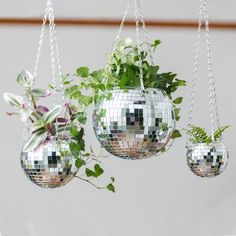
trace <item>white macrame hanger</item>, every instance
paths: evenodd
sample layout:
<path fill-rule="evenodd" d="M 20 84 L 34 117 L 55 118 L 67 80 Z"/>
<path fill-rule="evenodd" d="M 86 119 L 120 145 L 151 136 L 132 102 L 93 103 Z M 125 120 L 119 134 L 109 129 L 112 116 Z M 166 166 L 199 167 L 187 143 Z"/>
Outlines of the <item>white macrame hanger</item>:
<path fill-rule="evenodd" d="M 62 98 L 63 102 L 65 102 L 64 89 L 63 83 L 62 74 L 58 44 L 55 27 L 55 17 L 54 12 L 53 5 L 51 0 L 47 0 L 43 22 L 41 31 L 40 35 L 40 39 L 38 44 L 38 48 L 37 52 L 35 65 L 33 77 L 34 77 L 34 83 L 37 76 L 38 68 L 39 63 L 42 50 L 42 47 L 44 39 L 45 31 L 47 20 L 49 21 L 50 46 L 51 60 L 51 74 L 52 84 L 54 88 L 53 90 L 54 96 L 57 91 L 57 81 L 56 76 L 58 75 L 60 86 Z M 56 100 L 56 96 L 54 102 L 57 103 Z"/>
<path fill-rule="evenodd" d="M 60 86 L 60 91 L 62 98 L 63 103 L 65 104 L 64 86 L 63 83 L 62 73 L 59 53 L 55 27 L 55 18 L 52 1 L 51 0 L 47 0 L 45 11 L 43 19 L 38 47 L 36 56 L 36 60 L 34 68 L 33 79 L 33 85 L 35 84 L 36 76 L 37 78 L 38 67 L 42 50 L 42 46 L 44 41 L 45 30 L 47 22 L 48 20 L 49 22 L 50 46 L 51 62 L 51 77 L 53 88 L 54 101 L 54 105 L 58 104 L 57 103 L 57 99 L 56 94 L 58 90 L 57 89 L 57 81 L 56 76 L 58 75 Z M 23 137 L 24 141 L 27 141 L 30 135 L 30 127 L 27 121 L 23 132 Z"/>
<path fill-rule="evenodd" d="M 140 77 L 141 90 L 144 91 L 145 91 L 145 89 L 143 79 L 142 58 L 141 60 L 140 45 L 141 45 L 140 38 L 140 24 L 142 24 L 142 29 L 146 40 L 148 45 L 148 49 L 151 62 L 152 65 L 154 65 L 154 62 L 151 47 L 151 43 L 149 38 L 148 35 L 142 11 L 140 0 L 132 0 L 133 1 L 134 1 L 135 14 L 136 32 L 136 40 L 137 44 L 139 61 Z M 128 3 L 124 13 L 122 21 L 120 25 L 119 29 L 112 51 L 112 56 L 115 52 L 115 50 L 116 50 L 119 43 L 121 34 L 124 27 L 125 22 L 127 19 L 127 18 L 131 3 L 131 0 L 129 0 L 128 1 Z"/>
<path fill-rule="evenodd" d="M 199 54 L 199 50 L 202 30 L 201 29 L 203 24 L 202 22 L 204 19 L 205 29 L 205 33 L 207 49 L 208 77 L 208 82 L 209 104 L 209 109 L 212 139 L 214 142 L 215 122 L 218 129 L 220 126 L 220 122 L 218 108 L 216 92 L 215 81 L 215 77 L 213 72 L 212 57 L 210 38 L 209 21 L 209 19 L 207 11 L 207 4 L 206 0 L 200 0 L 200 6 L 198 24 L 197 41 L 195 49 L 194 65 L 194 69 L 192 83 L 190 104 L 188 122 L 188 129 L 191 129 L 191 125 L 193 124 L 193 111 L 195 99 L 196 91 L 196 85 L 198 76 Z M 189 135 L 187 135 L 187 147 L 188 145 Z"/>

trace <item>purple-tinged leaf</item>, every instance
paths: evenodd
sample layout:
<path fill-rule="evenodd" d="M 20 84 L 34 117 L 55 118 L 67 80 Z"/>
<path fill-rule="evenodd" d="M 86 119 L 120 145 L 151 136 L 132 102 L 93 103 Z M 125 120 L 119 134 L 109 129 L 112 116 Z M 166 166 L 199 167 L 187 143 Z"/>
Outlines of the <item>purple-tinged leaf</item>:
<path fill-rule="evenodd" d="M 72 111 L 72 110 L 69 103 L 66 103 L 65 106 L 67 111 L 70 116 L 73 114 Z"/>
<path fill-rule="evenodd" d="M 47 107 L 39 105 L 38 107 L 37 105 L 36 111 L 42 114 L 43 114 L 49 111 L 49 109 Z"/>
<path fill-rule="evenodd" d="M 19 113 L 13 112 L 8 112 L 6 113 L 8 116 L 19 115 Z"/>
<path fill-rule="evenodd" d="M 59 123 L 67 123 L 68 121 L 68 119 L 64 118 L 58 118 L 55 120 Z"/>

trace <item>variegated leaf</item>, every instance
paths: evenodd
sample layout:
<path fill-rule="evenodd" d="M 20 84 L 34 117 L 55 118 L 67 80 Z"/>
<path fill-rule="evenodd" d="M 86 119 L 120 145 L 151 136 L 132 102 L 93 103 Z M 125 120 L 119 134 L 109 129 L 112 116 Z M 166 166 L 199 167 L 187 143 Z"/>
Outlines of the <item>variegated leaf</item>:
<path fill-rule="evenodd" d="M 23 148 L 24 153 L 25 152 L 28 152 L 34 150 L 40 146 L 46 139 L 48 134 L 47 131 L 41 130 L 37 132 L 36 132 L 33 134 L 32 135 L 28 142 L 27 142 Z"/>
<path fill-rule="evenodd" d="M 22 71 L 18 76 L 17 79 L 17 83 L 26 88 L 30 88 L 32 86 L 33 82 L 33 75 L 29 72 L 26 70 Z"/>
<path fill-rule="evenodd" d="M 59 116 L 62 111 L 62 106 L 60 105 L 55 106 L 51 111 L 50 111 L 44 114 L 43 119 L 44 123 L 47 124 L 54 122 L 58 116 Z"/>
<path fill-rule="evenodd" d="M 4 100 L 9 104 L 14 107 L 21 109 L 23 105 L 24 101 L 22 96 L 15 95 L 10 93 L 4 93 L 3 96 Z"/>

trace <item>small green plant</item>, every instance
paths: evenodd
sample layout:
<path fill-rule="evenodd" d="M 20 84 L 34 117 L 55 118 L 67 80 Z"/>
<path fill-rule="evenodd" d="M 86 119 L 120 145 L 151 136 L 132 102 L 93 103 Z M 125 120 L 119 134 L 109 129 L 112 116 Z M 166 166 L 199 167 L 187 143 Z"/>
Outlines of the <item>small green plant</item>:
<path fill-rule="evenodd" d="M 23 96 L 20 96 L 9 93 L 4 93 L 4 100 L 14 108 L 14 112 L 8 112 L 7 114 L 11 116 L 14 115 L 19 115 L 22 121 L 29 124 L 31 128 L 30 139 L 24 144 L 23 151 L 27 152 L 35 150 L 55 137 L 65 140 L 69 143 L 70 151 L 74 158 L 76 166 L 79 170 L 79 176 L 74 176 L 100 189 L 106 188 L 110 191 L 115 192 L 115 188 L 114 185 L 115 179 L 112 177 L 107 185 L 101 187 L 95 184 L 94 180 L 103 175 L 104 171 L 100 165 L 101 162 L 90 147 L 90 152 L 86 151 L 84 136 L 85 136 L 83 127 L 87 121 L 84 110 L 90 99 L 85 97 L 85 101 L 83 106 L 75 106 L 70 100 L 62 105 L 55 105 L 51 111 L 48 107 L 38 104 L 41 99 L 49 96 L 53 93 L 49 90 L 33 88 L 33 76 L 28 71 L 24 71 L 18 75 L 17 82 L 24 90 Z M 55 89 L 53 86 L 49 85 L 50 89 Z M 61 153 L 62 157 L 66 155 L 66 153 Z M 66 86 L 66 81 L 64 78 L 64 85 Z"/>
<path fill-rule="evenodd" d="M 213 137 L 214 135 L 214 141 L 212 135 L 208 135 L 204 128 L 198 126 L 192 125 L 191 124 L 191 128 L 187 131 L 187 133 L 189 136 L 189 141 L 193 144 L 199 143 L 203 143 L 210 144 L 219 140 L 222 136 L 224 131 L 229 128 L 229 125 L 224 125 L 226 126 L 221 127 L 214 132 Z"/>
<path fill-rule="evenodd" d="M 140 73 L 138 49 L 137 45 L 133 44 L 131 39 L 124 40 L 126 41 L 121 40 L 117 43 L 113 54 L 108 55 L 108 64 L 106 68 L 94 71 L 90 71 L 89 67 L 81 67 L 77 69 L 76 77 L 79 79 L 79 83 L 73 83 L 74 79 L 66 79 L 65 82 L 68 86 L 66 90 L 66 94 L 69 98 L 78 102 L 80 106 L 88 106 L 91 104 L 97 104 L 102 100 L 111 97 L 113 88 L 117 87 L 121 89 L 134 88 L 140 88 Z M 170 72 L 160 73 L 159 65 L 153 65 L 149 62 L 148 57 L 150 53 L 148 50 L 144 49 L 140 52 L 144 84 L 145 88 L 154 88 L 159 89 L 170 98 L 174 105 L 176 121 L 179 121 L 180 117 L 180 109 L 178 106 L 183 102 L 183 97 L 174 97 L 174 93 L 178 90 L 179 87 L 186 85 L 186 81 L 177 79 L 177 74 Z M 155 40 L 151 45 L 153 53 L 161 42 L 159 40 Z M 179 130 L 175 130 L 172 135 L 172 139 L 181 137 L 181 134 Z M 140 46 L 145 47 L 147 43 L 143 42 Z M 108 91 L 108 93 L 104 93 L 104 91 Z M 82 115 L 86 117 L 86 114 Z"/>

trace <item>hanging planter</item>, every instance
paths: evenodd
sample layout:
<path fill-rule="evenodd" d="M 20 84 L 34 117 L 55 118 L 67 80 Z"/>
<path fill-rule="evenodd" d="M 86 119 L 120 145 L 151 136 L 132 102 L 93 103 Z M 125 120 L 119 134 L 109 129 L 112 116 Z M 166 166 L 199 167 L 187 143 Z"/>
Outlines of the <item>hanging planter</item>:
<path fill-rule="evenodd" d="M 84 106 L 68 99 L 66 92 L 71 81 L 67 76 L 62 76 L 58 47 L 55 29 L 53 6 L 51 0 L 47 0 L 45 12 L 36 60 L 35 66 L 34 75 L 27 71 L 22 71 L 17 78 L 17 82 L 24 90 L 23 97 L 9 93 L 4 93 L 4 100 L 16 110 L 7 114 L 10 115 L 19 115 L 25 124 L 24 137 L 24 144 L 20 158 L 22 167 L 27 177 L 35 184 L 44 188 L 55 188 L 63 186 L 70 182 L 74 177 L 85 182 L 90 184 L 99 189 L 107 189 L 110 191 L 115 192 L 114 184 L 115 180 L 112 176 L 109 182 L 106 186 L 98 186 L 94 180 L 102 176 L 104 171 L 100 165 L 101 162 L 91 149 L 87 151 L 85 145 L 83 125 L 86 123 L 86 117 L 84 111 Z M 39 89 L 34 87 L 44 36 L 47 20 L 49 20 L 50 43 L 52 70 L 52 82 L 49 86 L 52 90 Z M 42 98 L 48 98 L 50 95 L 54 104 L 52 110 L 40 103 Z M 61 106 L 57 101 L 61 96 Z M 59 83 L 57 83 L 56 75 L 58 75 Z"/>
<path fill-rule="evenodd" d="M 180 86 L 185 86 L 186 82 L 178 79 L 176 74 L 171 72 L 165 73 L 159 73 L 159 65 L 154 64 L 153 53 L 161 42 L 156 39 L 152 44 L 148 37 L 139 0 L 133 0 L 135 4 L 136 30 L 136 43 L 133 43 L 131 39 L 121 40 L 120 36 L 128 13 L 129 3 L 125 13 L 119 31 L 116 42 L 114 44 L 112 52 L 109 56 L 106 68 L 95 71 L 91 71 L 86 67 L 79 67 L 76 74 L 79 80 L 79 84 L 71 84 L 65 91 L 66 95 L 72 100 L 77 102 L 82 106 L 87 107 L 94 104 L 95 108 L 93 114 L 93 126 L 95 133 L 103 148 L 114 155 L 121 158 L 134 160 L 153 157 L 168 150 L 172 144 L 175 138 L 181 137 L 180 131 L 175 128 L 176 123 L 180 118 L 180 108 L 177 106 L 182 103 L 183 97 L 174 98 L 174 94 Z M 142 44 L 140 38 L 140 22 L 142 25 L 142 32 L 145 37 Z"/>
<path fill-rule="evenodd" d="M 198 38 L 196 48 L 195 56 L 194 69 L 193 84 L 191 94 L 191 101 L 189 113 L 189 120 L 187 133 L 188 137 L 187 144 L 187 163 L 192 172 L 198 176 L 203 177 L 213 177 L 218 175 L 222 173 L 225 169 L 227 167 L 229 156 L 226 146 L 222 142 L 222 137 L 224 130 L 230 127 L 228 125 L 220 127 L 216 94 L 215 81 L 212 65 L 211 50 L 209 32 L 209 23 L 206 4 L 206 0 L 200 0 L 201 5 L 200 8 L 199 19 Z M 204 129 L 192 124 L 193 116 L 193 110 L 196 90 L 195 92 L 196 87 L 198 64 L 199 52 L 199 48 L 201 36 L 201 32 L 202 20 L 204 17 L 205 22 L 208 58 L 209 84 L 209 103 L 210 111 L 211 131 L 211 135 L 208 135 Z M 216 122 L 217 128 L 214 127 Z"/>
<path fill-rule="evenodd" d="M 187 163 L 192 172 L 198 176 L 203 177 L 213 177 L 218 175 L 222 173 L 226 168 L 228 163 L 229 155 L 225 145 L 220 141 L 222 137 L 224 130 L 230 126 L 225 126 L 220 128 L 214 132 L 213 138 L 212 140 L 212 136 L 208 136 L 205 131 L 205 130 L 200 127 L 193 126 L 188 132 L 190 144 L 188 145 L 187 154 Z"/>
<path fill-rule="evenodd" d="M 112 95 L 111 98 L 102 100 L 97 106 L 94 112 L 93 119 L 93 126 L 98 139 L 104 148 L 112 154 L 122 158 L 139 159 L 151 157 L 165 148 L 171 137 L 175 128 L 174 108 L 169 98 L 163 94 L 161 90 L 148 88 L 143 92 L 140 88 L 123 90 L 118 88 L 111 91 Z M 103 116 L 99 115 L 104 112 Z"/>
<path fill-rule="evenodd" d="M 81 67 L 77 69 L 77 76 L 79 79 L 79 85 L 73 85 L 66 89 L 66 95 L 72 100 L 78 101 L 83 106 L 87 107 L 93 103 L 95 107 L 93 114 L 93 126 L 95 133 L 103 148 L 114 155 L 122 158 L 134 160 L 153 157 L 168 150 L 172 144 L 175 138 L 181 137 L 180 131 L 175 128 L 176 123 L 180 118 L 180 108 L 177 106 L 182 103 L 183 97 L 174 98 L 174 94 L 180 86 L 185 86 L 186 81 L 177 79 L 177 75 L 171 72 L 165 73 L 160 73 L 159 66 L 155 64 L 152 55 L 160 43 L 158 39 L 151 43 L 148 37 L 139 0 L 133 0 L 135 4 L 136 30 L 136 43 L 133 43 L 131 39 L 121 40 L 120 36 L 128 13 L 129 3 L 125 13 L 119 31 L 116 42 L 114 44 L 112 52 L 109 56 L 106 68 L 91 72 L 88 67 Z M 140 39 L 140 22 L 142 25 L 142 35 L 145 37 L 142 43 Z"/>
<path fill-rule="evenodd" d="M 75 165 L 75 159 L 71 154 L 68 142 L 64 140 L 59 140 L 55 137 L 56 138 L 52 138 L 43 144 L 39 146 L 36 150 L 32 151 L 25 151 L 27 152 L 22 151 L 21 156 L 21 165 L 27 176 L 31 181 L 41 187 L 48 188 L 55 188 L 60 187 L 65 185 L 72 180 L 77 173 L 78 170 Z"/>

